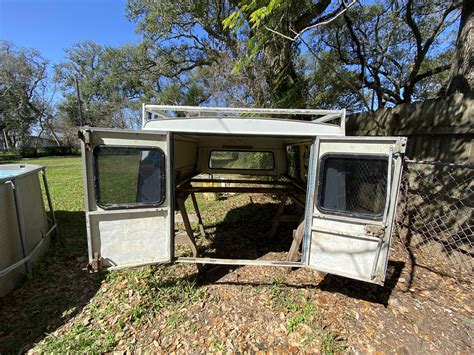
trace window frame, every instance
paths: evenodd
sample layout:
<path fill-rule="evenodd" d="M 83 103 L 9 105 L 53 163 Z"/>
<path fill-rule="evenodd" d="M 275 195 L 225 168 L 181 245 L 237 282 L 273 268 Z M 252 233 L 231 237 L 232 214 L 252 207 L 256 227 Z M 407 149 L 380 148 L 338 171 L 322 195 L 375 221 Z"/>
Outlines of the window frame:
<path fill-rule="evenodd" d="M 209 169 L 214 170 L 240 171 L 264 171 L 268 172 L 270 171 L 274 171 L 276 167 L 275 156 L 274 152 L 273 151 L 265 150 L 253 150 L 233 149 L 213 149 L 209 151 L 208 167 Z M 270 153 L 272 157 L 272 168 L 270 169 L 266 169 L 244 168 L 219 168 L 211 167 L 212 153 L 214 152 L 230 152 L 257 153 Z"/>
<path fill-rule="evenodd" d="M 166 200 L 166 154 L 160 147 L 140 146 L 113 146 L 104 144 L 100 144 L 93 148 L 93 176 L 95 200 L 97 206 L 105 210 L 134 209 L 156 207 L 163 205 Z M 159 151 L 162 159 L 161 189 L 160 194 L 160 200 L 152 203 L 142 202 L 129 203 L 111 204 L 102 204 L 100 190 L 98 154 L 103 148 L 110 149 L 122 149 L 139 151 L 148 150 Z"/>
<path fill-rule="evenodd" d="M 317 177 L 319 181 L 317 189 L 316 206 L 320 213 L 344 217 L 358 218 L 358 219 L 382 222 L 384 218 L 387 205 L 387 201 L 390 197 L 390 190 L 389 171 L 392 167 L 391 163 L 389 160 L 390 156 L 383 154 L 365 154 L 335 153 L 325 153 L 320 158 L 318 164 L 318 175 Z M 321 205 L 321 201 L 323 189 L 325 161 L 329 158 L 345 158 L 354 159 L 377 160 L 382 160 L 387 162 L 387 179 L 385 189 L 384 207 L 380 214 L 369 214 L 352 212 L 329 209 L 325 208 Z"/>

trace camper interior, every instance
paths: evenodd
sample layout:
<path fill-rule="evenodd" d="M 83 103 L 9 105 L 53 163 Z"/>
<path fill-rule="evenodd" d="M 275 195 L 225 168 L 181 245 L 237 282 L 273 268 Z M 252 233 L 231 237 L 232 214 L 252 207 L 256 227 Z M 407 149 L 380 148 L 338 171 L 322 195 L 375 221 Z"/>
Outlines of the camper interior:
<path fill-rule="evenodd" d="M 306 172 L 304 152 L 308 152 L 312 140 L 302 137 L 289 138 L 282 137 L 228 136 L 201 135 L 189 136 L 175 134 L 174 139 L 175 200 L 186 229 L 185 242 L 187 238 L 193 252 L 193 258 L 181 258 L 180 261 L 211 263 L 222 263 L 223 261 L 201 255 L 196 251 L 185 202 L 187 198 L 191 198 L 194 210 L 202 237 L 206 237 L 198 204 L 196 194 L 263 194 L 270 195 L 278 204 L 268 231 L 267 242 L 270 245 L 281 221 L 302 223 L 306 191 L 305 176 Z M 291 203 L 297 207 L 298 215 L 283 215 L 286 203 Z M 288 170 L 288 163 L 291 159 L 300 166 Z M 289 262 L 296 261 L 296 251 L 287 257 Z M 248 231 L 236 224 L 235 231 Z M 230 252 L 226 259 L 235 258 L 235 253 Z M 258 263 L 259 261 L 239 260 L 245 263 Z M 301 242 L 301 230 L 295 241 Z M 235 251 L 241 249 L 236 240 Z M 295 154 L 302 154 L 301 159 L 296 159 Z M 249 237 L 241 233 L 242 240 Z M 183 241 L 182 237 L 175 242 Z"/>
<path fill-rule="evenodd" d="M 384 280 L 401 169 L 401 158 L 407 141 L 402 138 L 384 137 L 345 137 L 345 111 L 210 108 L 144 105 L 142 131 L 113 130 L 86 128 L 80 132 L 83 156 L 90 267 L 93 271 L 157 263 L 171 262 L 298 267 L 304 266 L 361 280 L 382 284 Z M 292 223 L 286 260 L 270 260 L 266 258 L 236 258 L 231 251 L 223 257 L 221 253 L 206 256 L 196 243 L 196 237 L 206 239 L 206 228 L 201 217 L 197 195 L 211 193 L 264 194 L 273 198 L 277 203 L 268 234 L 268 241 L 272 240 L 281 223 Z M 190 245 L 192 257 L 178 256 L 174 247 L 181 242 Z M 193 209 L 199 234 L 195 235 L 188 211 L 190 205 Z M 186 231 L 181 233 L 176 229 L 175 214 L 179 214 Z M 295 213 L 285 215 L 285 207 L 290 202 L 295 208 Z M 236 242 L 235 251 L 243 247 Z"/>

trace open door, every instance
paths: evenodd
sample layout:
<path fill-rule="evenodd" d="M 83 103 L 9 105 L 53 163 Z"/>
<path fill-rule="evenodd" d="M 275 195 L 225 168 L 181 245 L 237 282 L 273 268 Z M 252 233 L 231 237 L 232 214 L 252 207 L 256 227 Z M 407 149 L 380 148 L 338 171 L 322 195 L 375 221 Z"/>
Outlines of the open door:
<path fill-rule="evenodd" d="M 402 168 L 402 162 L 407 139 L 398 137 L 319 137 L 312 146 L 308 183 L 308 194 L 305 219 L 305 233 L 304 256 L 306 265 L 320 271 L 383 285 L 385 278 Z"/>
<path fill-rule="evenodd" d="M 169 134 L 152 132 L 86 128 L 79 132 L 81 141 L 85 195 L 85 205 L 88 241 L 89 268 L 94 271 L 170 262 L 173 254 L 172 234 L 174 225 L 172 209 L 173 201 L 171 174 L 171 149 Z"/>

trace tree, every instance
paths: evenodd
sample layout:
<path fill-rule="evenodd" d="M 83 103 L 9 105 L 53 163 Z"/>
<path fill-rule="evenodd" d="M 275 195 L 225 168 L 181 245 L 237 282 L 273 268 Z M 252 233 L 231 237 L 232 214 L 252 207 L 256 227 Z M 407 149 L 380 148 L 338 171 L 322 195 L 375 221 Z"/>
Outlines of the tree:
<path fill-rule="evenodd" d="M 148 69 L 154 74 L 162 89 L 171 83 L 179 86 L 184 90 L 188 89 L 188 79 L 197 80 L 196 75 L 206 75 L 204 81 L 208 86 L 209 97 L 207 103 L 266 106 L 305 106 L 307 91 L 306 77 L 299 64 L 300 57 L 298 47 L 278 36 L 255 31 L 253 24 L 253 9 L 266 2 L 222 0 L 182 2 L 160 1 L 128 0 L 128 17 L 137 23 L 137 31 L 143 35 L 143 45 L 147 48 L 149 61 Z M 294 1 L 270 1 L 272 9 L 282 17 L 274 20 L 275 24 L 284 25 L 289 22 L 302 29 L 330 7 L 331 0 L 322 0 L 318 2 L 292 0 Z"/>
<path fill-rule="evenodd" d="M 349 108 L 354 111 L 360 111 L 364 109 L 363 100 L 370 103 L 370 98 L 366 95 L 361 98 L 362 93 L 350 84 L 357 81 L 357 74 L 352 71 L 345 69 L 342 65 L 336 64 L 332 64 L 332 55 L 329 51 L 318 55 L 321 60 L 315 61 L 312 53 L 305 56 L 305 70 L 309 87 L 307 99 L 307 103 L 308 107 L 315 107 L 323 109 L 338 109 Z"/>
<path fill-rule="evenodd" d="M 405 1 L 390 1 L 377 3 L 373 5 L 355 6 L 346 12 L 343 17 L 332 23 L 324 32 L 320 31 L 314 36 L 313 43 L 315 50 L 329 50 L 346 69 L 355 68 L 358 75 L 356 85 L 361 91 L 370 90 L 376 98 L 376 108 L 404 103 L 435 95 L 442 86 L 444 79 L 438 75 L 448 71 L 452 54 L 451 46 L 443 45 L 452 39 L 451 25 L 456 21 L 458 4 L 454 2 L 439 1 L 415 3 L 411 0 Z"/>
<path fill-rule="evenodd" d="M 139 121 L 138 112 L 139 106 L 137 100 L 142 96 L 146 86 L 141 77 L 141 70 L 137 68 L 140 48 L 133 46 L 125 46 L 117 48 L 104 47 L 90 41 L 85 41 L 74 45 L 66 50 L 67 60 L 55 67 L 55 80 L 60 86 L 64 98 L 59 105 L 59 113 L 66 121 L 76 126 L 85 124 L 95 126 L 130 128 L 136 126 Z"/>
<path fill-rule="evenodd" d="M 0 46 L 0 119 L 4 137 L 8 148 L 14 148 L 20 140 L 24 145 L 28 145 L 32 129 L 37 125 L 44 129 L 45 125 L 48 127 L 52 108 L 50 94 L 48 90 L 48 61 L 37 51 L 30 49 L 17 49 L 11 43 L 3 41 Z"/>
<path fill-rule="evenodd" d="M 244 0 L 239 3 L 239 9 L 226 18 L 224 22 L 225 26 L 234 30 L 242 38 L 246 40 L 246 49 L 245 56 L 240 59 L 234 68 L 234 72 L 253 64 L 256 59 L 263 58 L 273 69 L 274 76 L 268 81 L 273 89 L 272 99 L 274 106 L 297 107 L 306 107 L 309 95 L 313 91 L 308 82 L 308 68 L 301 64 L 301 40 L 306 32 L 332 20 L 347 9 L 347 5 L 343 2 L 339 4 L 330 0 L 308 1 L 290 1 L 272 0 L 268 1 Z"/>
<path fill-rule="evenodd" d="M 290 2 L 274 0 L 268 1 L 260 1 L 249 0 L 245 2 L 252 21 L 254 34 L 247 43 L 249 50 L 244 65 L 259 53 L 270 36 L 278 36 L 297 46 L 316 60 L 317 66 L 324 73 L 331 72 L 339 84 L 330 86 L 339 88 L 339 92 L 357 96 L 359 103 L 352 108 L 364 106 L 368 110 L 404 103 L 436 95 L 445 83 L 452 56 L 452 26 L 459 16 L 459 1 L 447 1 L 415 2 L 411 0 L 381 0 L 368 4 L 322 1 L 316 4 L 303 2 L 302 12 L 306 11 L 311 14 L 310 19 L 301 26 L 285 17 L 286 9 L 296 6 Z M 230 26 L 243 27 L 239 20 L 241 13 L 238 11 L 227 20 Z M 312 12 L 308 9 L 318 5 L 323 12 Z M 375 101 L 372 105 L 367 98 L 371 92 Z"/>
<path fill-rule="evenodd" d="M 198 104 L 250 105 L 248 104 L 265 105 L 269 100 L 269 92 L 265 79 L 265 73 L 269 70 L 259 62 L 239 73 L 231 73 L 231 69 L 242 54 L 242 42 L 237 35 L 223 26 L 222 21 L 237 8 L 237 2 L 222 0 L 181 2 L 161 1 L 129 0 L 127 7 L 128 18 L 136 23 L 137 31 L 144 37 L 140 46 L 144 49 L 143 66 L 150 83 L 154 86 L 153 94 L 147 95 L 148 101 L 181 103 L 190 102 L 190 93 L 196 93 L 196 87 L 200 87 L 199 96 L 191 100 Z"/>
<path fill-rule="evenodd" d="M 474 86 L 473 40 L 474 22 L 474 5 L 473 1 L 463 0 L 462 5 L 462 9 L 458 35 L 456 43 L 456 53 L 454 59 L 447 89 L 447 94 L 450 95 L 456 92 L 458 92 L 466 94 L 471 93 Z"/>

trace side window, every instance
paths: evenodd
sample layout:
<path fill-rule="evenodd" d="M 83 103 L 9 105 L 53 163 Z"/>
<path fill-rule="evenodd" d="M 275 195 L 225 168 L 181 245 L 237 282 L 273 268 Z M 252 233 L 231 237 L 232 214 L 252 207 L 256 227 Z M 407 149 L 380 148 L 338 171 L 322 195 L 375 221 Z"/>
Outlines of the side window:
<path fill-rule="evenodd" d="M 161 205 L 165 199 L 165 155 L 161 149 L 154 148 L 115 147 L 105 146 L 99 146 L 94 149 L 94 164 L 96 201 L 99 206 L 105 209 L 130 208 L 153 206 Z"/>
<path fill-rule="evenodd" d="M 356 217 L 360 217 L 378 220 L 382 219 L 384 211 L 387 193 L 388 158 L 377 156 L 326 155 L 322 157 L 320 165 L 320 183 L 318 195 L 318 208 L 323 212 Z"/>
<path fill-rule="evenodd" d="M 214 150 L 210 152 L 209 167 L 212 169 L 247 170 L 263 170 L 270 171 L 275 169 L 275 165 L 273 152 L 265 151 L 234 151 Z"/>

